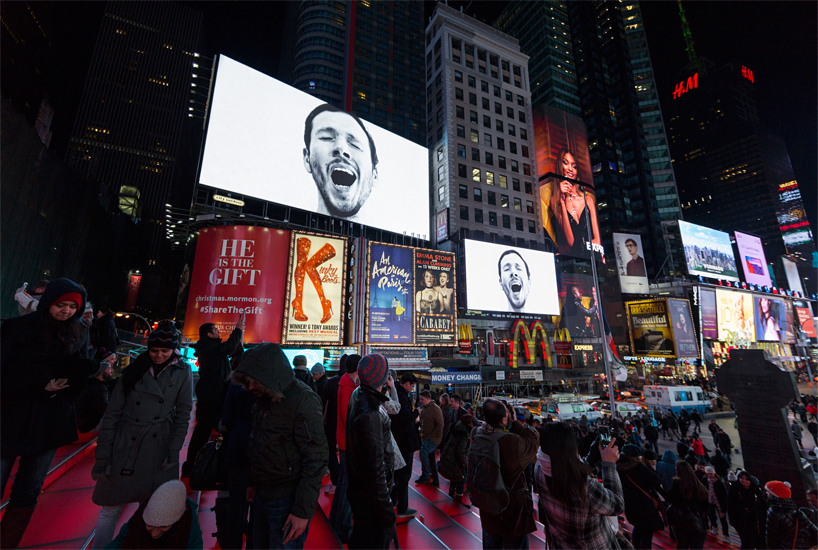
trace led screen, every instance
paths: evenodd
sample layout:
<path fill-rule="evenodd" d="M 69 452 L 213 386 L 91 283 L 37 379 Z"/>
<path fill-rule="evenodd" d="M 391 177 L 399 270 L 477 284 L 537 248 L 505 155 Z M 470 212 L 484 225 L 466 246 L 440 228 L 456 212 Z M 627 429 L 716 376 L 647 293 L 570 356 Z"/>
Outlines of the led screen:
<path fill-rule="evenodd" d="M 301 355 L 305 356 L 307 360 L 307 368 L 310 369 L 317 363 L 324 364 L 324 349 L 289 349 L 283 348 L 282 351 L 289 361 L 292 368 L 294 357 Z"/>
<path fill-rule="evenodd" d="M 729 235 L 723 232 L 679 220 L 678 224 L 684 248 L 688 271 L 691 276 L 702 275 L 700 276 L 732 281 L 739 281 L 737 269 Z"/>
<path fill-rule="evenodd" d="M 760 295 L 754 295 L 755 330 L 757 341 L 781 341 L 781 334 L 787 332 L 787 318 L 786 309 L 783 301 Z"/>
<path fill-rule="evenodd" d="M 630 327 L 632 349 L 635 356 L 673 357 L 675 353 L 671 321 L 668 315 L 667 304 L 666 300 L 650 300 L 625 303 Z"/>
<path fill-rule="evenodd" d="M 772 282 L 769 275 L 761 238 L 736 231 L 734 233 L 739 253 L 739 258 L 744 272 L 745 280 L 748 283 L 763 286 L 772 286 Z"/>
<path fill-rule="evenodd" d="M 222 55 L 219 59 L 207 126 L 199 183 L 208 186 L 399 233 L 414 234 L 428 240 L 429 226 L 429 186 L 427 150 L 386 130 L 336 109 L 311 96 Z"/>
<path fill-rule="evenodd" d="M 751 341 L 755 341 L 755 330 L 753 296 L 749 293 L 716 289 L 716 294 L 718 321 L 718 339 L 724 341 L 729 339 L 735 341 L 741 338 Z"/>
<path fill-rule="evenodd" d="M 794 292 L 800 292 L 802 296 L 804 292 L 802 287 L 798 268 L 796 263 L 781 256 L 781 260 L 788 283 L 789 289 Z"/>
<path fill-rule="evenodd" d="M 627 234 L 613 233 L 614 255 L 622 292 L 631 294 L 648 293 L 649 289 L 643 249 L 640 236 L 635 234 Z"/>
<path fill-rule="evenodd" d="M 472 240 L 465 240 L 465 261 L 467 293 L 467 307 L 471 310 L 512 312 L 520 314 L 560 315 L 555 268 L 554 255 L 550 253 Z"/>

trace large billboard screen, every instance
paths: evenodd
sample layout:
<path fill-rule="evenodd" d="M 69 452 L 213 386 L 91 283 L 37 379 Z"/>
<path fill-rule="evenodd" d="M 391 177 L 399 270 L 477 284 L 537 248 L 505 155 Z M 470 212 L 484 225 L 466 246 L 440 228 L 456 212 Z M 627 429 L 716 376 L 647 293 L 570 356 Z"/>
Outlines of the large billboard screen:
<path fill-rule="evenodd" d="M 730 340 L 746 339 L 750 341 L 755 341 L 755 328 L 753 295 L 749 293 L 716 289 L 716 294 L 718 313 L 718 339 L 723 341 Z"/>
<path fill-rule="evenodd" d="M 288 256 L 290 244 L 290 231 L 249 226 L 222 226 L 200 229 L 185 316 L 184 336 L 192 340 L 199 340 L 199 327 L 205 323 L 214 323 L 222 334 L 230 334 L 243 311 L 246 315 L 244 343 L 280 342 L 284 307 L 284 293 L 287 275 L 286 264 L 278 259 Z"/>
<path fill-rule="evenodd" d="M 414 234 L 423 239 L 429 239 L 429 183 L 427 150 L 386 130 L 337 109 L 311 96 L 222 55 L 219 59 L 209 112 L 199 180 L 200 184 L 399 233 Z"/>
<path fill-rule="evenodd" d="M 700 276 L 732 281 L 739 281 L 737 269 L 729 235 L 723 232 L 679 220 L 678 224 L 685 252 L 688 271 L 691 276 L 702 275 Z"/>
<path fill-rule="evenodd" d="M 804 293 L 799 274 L 798 268 L 796 263 L 786 258 L 781 257 L 781 261 L 783 266 L 788 283 L 789 289 L 794 292 L 800 292 L 803 297 Z"/>
<path fill-rule="evenodd" d="M 684 299 L 667 298 L 667 306 L 670 318 L 674 343 L 677 357 L 698 357 L 698 348 L 696 332 L 693 324 L 691 311 L 689 301 Z"/>
<path fill-rule="evenodd" d="M 648 301 L 626 302 L 626 308 L 630 330 L 631 344 L 634 355 L 640 356 L 675 357 L 675 348 L 673 340 L 673 334 L 665 300 L 646 300 Z"/>
<path fill-rule="evenodd" d="M 806 304 L 810 307 L 800 307 L 796 306 L 795 309 L 798 317 L 801 330 L 810 338 L 814 339 L 818 338 L 815 327 L 810 305 Z"/>
<path fill-rule="evenodd" d="M 755 236 L 735 231 L 734 233 L 739 253 L 739 259 L 744 272 L 745 281 L 751 284 L 768 287 L 772 286 L 762 242 L 760 238 Z"/>
<path fill-rule="evenodd" d="M 592 277 L 587 275 L 571 273 L 560 273 L 559 297 L 562 303 L 561 317 L 557 325 L 558 328 L 567 328 L 571 338 L 589 338 L 602 336 L 601 323 L 601 318 Z"/>
<path fill-rule="evenodd" d="M 754 295 L 755 332 L 757 341 L 772 341 L 777 342 L 782 340 L 781 336 L 787 332 L 787 318 L 786 309 L 783 300 L 774 299 L 763 295 Z"/>
<path fill-rule="evenodd" d="M 456 341 L 456 318 L 455 255 L 450 253 L 432 250 L 415 249 L 415 291 L 414 295 L 416 320 L 415 333 L 416 344 L 429 345 L 454 345 Z"/>
<path fill-rule="evenodd" d="M 368 307 L 367 312 L 366 339 L 368 343 L 382 345 L 409 345 L 414 343 L 414 261 L 412 248 L 398 245 L 390 245 L 370 242 L 368 254 Z M 436 299 L 435 311 L 439 305 Z"/>
<path fill-rule="evenodd" d="M 541 206 L 543 214 L 543 225 L 547 234 L 558 247 L 560 254 L 590 259 L 592 250 L 604 255 L 600 235 L 595 194 L 585 125 L 582 119 L 550 106 L 541 105 L 534 109 L 534 125 Z"/>
<path fill-rule="evenodd" d="M 513 312 L 518 314 L 559 315 L 560 311 L 558 297 L 554 255 L 551 253 L 473 240 L 465 240 L 466 297 L 469 310 Z"/>
<path fill-rule="evenodd" d="M 623 293 L 638 294 L 649 292 L 649 285 L 640 235 L 630 234 L 613 233 L 614 255 L 621 288 Z"/>
<path fill-rule="evenodd" d="M 292 240 L 290 250 L 287 292 L 285 306 L 287 311 L 282 338 L 283 343 L 343 344 L 343 300 L 345 281 L 346 251 L 346 240 L 342 238 L 333 238 L 308 233 L 292 232 Z"/>
<path fill-rule="evenodd" d="M 700 303 L 701 323 L 702 337 L 708 339 L 718 339 L 718 334 L 717 307 L 716 295 L 714 291 L 705 289 L 700 289 Z"/>

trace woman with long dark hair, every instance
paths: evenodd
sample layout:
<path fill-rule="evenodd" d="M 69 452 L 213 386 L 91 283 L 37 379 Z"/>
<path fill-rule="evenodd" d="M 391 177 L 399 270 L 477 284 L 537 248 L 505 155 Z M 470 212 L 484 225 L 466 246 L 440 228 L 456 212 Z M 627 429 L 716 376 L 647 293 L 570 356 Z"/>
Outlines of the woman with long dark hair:
<path fill-rule="evenodd" d="M 766 515 L 766 500 L 764 492 L 759 485 L 757 480 L 745 470 L 739 470 L 736 481 L 731 484 L 728 491 L 728 516 L 729 522 L 737 531 L 740 537 L 742 549 L 749 549 L 763 547 L 765 543 L 764 539 Z"/>
<path fill-rule="evenodd" d="M 614 532 L 606 516 L 617 516 L 624 511 L 624 498 L 616 468 L 619 452 L 614 439 L 605 447 L 599 445 L 601 456 L 602 484 L 591 475 L 592 468 L 579 457 L 576 437 L 571 427 L 565 422 L 549 422 L 540 431 L 541 448 L 538 452 L 535 473 L 535 488 L 539 495 L 539 519 L 545 525 L 548 548 L 595 549 L 608 549 L 614 547 Z"/>
<path fill-rule="evenodd" d="M 707 535 L 706 523 L 705 519 L 708 505 L 708 493 L 707 489 L 696 476 L 692 467 L 686 461 L 680 460 L 675 464 L 676 472 L 668 496 L 668 518 L 676 538 L 678 549 L 702 549 Z"/>
<path fill-rule="evenodd" d="M 179 456 L 188 428 L 192 406 L 192 376 L 190 367 L 181 357 L 177 350 L 180 335 L 171 321 L 162 321 L 148 338 L 148 349 L 125 369 L 111 396 L 101 424 L 92 476 L 97 481 L 92 499 L 95 504 L 102 506 L 96 529 L 94 548 L 104 548 L 112 540 L 117 520 L 124 504 L 145 501 L 162 483 L 179 478 Z"/>
<path fill-rule="evenodd" d="M 50 282 L 43 293 L 36 311 L 4 322 L 1 331 L 0 377 L 2 385 L 0 446 L 2 450 L 0 494 L 4 491 L 16 459 L 20 459 L 9 502 L 0 526 L 0 548 L 17 548 L 34 512 L 40 492 L 58 448 L 76 441 L 78 435 L 74 399 L 85 387 L 89 377 L 95 373 L 99 364 L 87 359 L 87 330 L 80 320 L 86 300 L 86 293 L 78 284 L 60 277 Z"/>

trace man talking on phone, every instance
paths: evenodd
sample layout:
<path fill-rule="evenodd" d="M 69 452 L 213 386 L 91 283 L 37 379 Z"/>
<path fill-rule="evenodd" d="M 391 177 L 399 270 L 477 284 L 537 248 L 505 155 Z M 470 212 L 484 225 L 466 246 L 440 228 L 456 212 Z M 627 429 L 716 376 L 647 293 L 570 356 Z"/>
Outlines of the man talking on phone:
<path fill-rule="evenodd" d="M 228 339 L 222 343 L 219 328 L 213 323 L 205 323 L 199 327 L 200 338 L 194 347 L 199 366 L 199 379 L 195 386 L 196 400 L 196 425 L 188 447 L 187 458 L 182 468 L 182 477 L 190 476 L 196 456 L 201 449 L 210 439 L 212 430 L 217 427 L 223 411 L 227 385 L 231 375 L 231 370 L 229 358 L 241 350 L 242 337 L 245 326 L 245 314 L 242 313 Z"/>

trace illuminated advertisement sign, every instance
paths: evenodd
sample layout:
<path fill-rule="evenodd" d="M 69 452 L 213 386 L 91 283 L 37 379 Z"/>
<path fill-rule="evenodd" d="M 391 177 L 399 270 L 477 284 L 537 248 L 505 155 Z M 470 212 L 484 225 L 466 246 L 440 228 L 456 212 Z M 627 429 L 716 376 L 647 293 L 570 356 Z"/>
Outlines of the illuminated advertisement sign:
<path fill-rule="evenodd" d="M 793 304 L 790 300 L 785 300 L 784 303 L 786 325 L 782 343 L 791 344 L 795 344 L 797 337 L 796 333 L 797 329 Z"/>
<path fill-rule="evenodd" d="M 368 301 L 366 335 L 367 342 L 380 345 L 399 344 L 414 344 L 414 317 L 415 305 L 414 286 L 413 249 L 408 247 L 375 243 L 370 242 L 368 253 Z M 435 309 L 439 304 L 437 299 L 439 294 L 435 292 Z"/>
<path fill-rule="evenodd" d="M 761 286 L 772 286 L 772 282 L 769 275 L 761 238 L 736 231 L 734 233 L 739 253 L 739 259 L 743 269 L 745 281 L 748 283 Z"/>
<path fill-rule="evenodd" d="M 327 104 L 316 98 L 220 54 L 209 109 L 199 183 L 220 190 L 224 190 L 399 233 L 413 234 L 423 239 L 429 238 L 429 185 L 427 149 Z"/>
<path fill-rule="evenodd" d="M 604 251 L 601 245 L 596 202 L 585 123 L 580 118 L 550 106 L 541 105 L 534 109 L 534 127 L 537 152 L 537 165 L 539 172 L 539 186 L 544 228 L 547 234 L 558 247 L 560 254 L 574 257 L 591 258 L 592 250 L 604 255 Z"/>
<path fill-rule="evenodd" d="M 679 97 L 683 94 L 688 92 L 698 87 L 698 71 L 692 76 L 687 78 L 687 81 L 683 80 L 677 84 L 672 95 L 673 99 L 675 99 Z"/>
<path fill-rule="evenodd" d="M 787 318 L 785 306 L 783 300 L 773 299 L 766 296 L 758 295 L 754 295 L 754 302 L 755 324 L 755 332 L 757 341 L 772 341 L 776 342 L 781 341 L 781 334 L 787 332 Z"/>
<path fill-rule="evenodd" d="M 198 237 L 186 311 L 183 336 L 195 341 L 199 339 L 199 327 L 205 323 L 214 323 L 222 334 L 229 334 L 235 327 L 241 313 L 246 313 L 244 343 L 280 342 L 284 309 L 284 298 L 288 267 L 281 259 L 290 253 L 290 231 L 250 226 L 221 226 L 201 229 Z"/>
<path fill-rule="evenodd" d="M 810 338 L 814 339 L 818 338 L 816 333 L 813 316 L 812 318 L 811 308 L 795 307 L 801 329 Z"/>
<path fill-rule="evenodd" d="M 126 304 L 126 309 L 131 310 L 135 308 L 136 304 L 142 276 L 140 275 L 130 275 L 130 279 L 128 288 L 128 292 Z"/>
<path fill-rule="evenodd" d="M 670 357 L 675 356 L 675 349 L 666 300 L 646 300 L 648 301 L 625 302 L 630 330 L 631 345 L 634 355 L 641 356 Z"/>
<path fill-rule="evenodd" d="M 796 263 L 781 256 L 781 260 L 788 283 L 789 289 L 794 292 L 800 292 L 803 297 L 804 293 Z"/>
<path fill-rule="evenodd" d="M 718 339 L 724 341 L 737 341 L 743 339 L 751 342 L 755 341 L 755 329 L 753 295 L 747 293 L 716 289 L 716 294 L 718 317 Z"/>
<path fill-rule="evenodd" d="M 324 365 L 324 349 L 289 349 L 283 348 L 282 351 L 287 358 L 293 368 L 293 361 L 296 356 L 303 355 L 307 361 L 307 368 L 310 369 L 317 363 Z"/>
<path fill-rule="evenodd" d="M 705 227 L 685 222 L 680 220 L 678 224 L 684 248 L 688 271 L 691 276 L 700 276 L 732 281 L 739 281 L 736 264 L 729 235 L 726 233 Z"/>
<path fill-rule="evenodd" d="M 516 314 L 545 315 L 559 315 L 559 309 L 554 254 L 546 252 L 472 240 L 465 240 L 466 297 L 468 309 L 483 311 L 502 311 Z"/>
<path fill-rule="evenodd" d="M 744 78 L 754 83 L 754 80 L 753 71 L 747 68 L 746 66 L 742 65 L 741 69 L 741 73 Z"/>
<path fill-rule="evenodd" d="M 432 250 L 415 249 L 415 293 L 414 297 L 416 321 L 415 332 L 415 340 L 417 344 L 438 345 L 454 345 L 456 341 L 455 336 L 456 324 L 455 254 Z"/>
<path fill-rule="evenodd" d="M 289 260 L 288 282 L 285 302 L 287 313 L 282 339 L 283 343 L 316 343 L 339 344 L 343 343 L 343 296 L 345 281 L 346 251 L 346 240 L 341 238 L 332 238 L 314 234 L 292 232 Z"/>
<path fill-rule="evenodd" d="M 613 233 L 614 254 L 622 292 L 631 294 L 648 293 L 649 289 L 643 249 L 640 236 L 635 234 L 629 234 Z"/>
<path fill-rule="evenodd" d="M 702 337 L 709 339 L 718 339 L 717 304 L 715 291 L 701 288 L 700 291 L 700 303 L 701 323 Z"/>
<path fill-rule="evenodd" d="M 803 201 L 797 181 L 792 179 L 791 181 L 779 184 L 777 215 L 779 226 L 785 245 L 789 251 L 793 252 L 801 248 L 809 253 L 814 250 L 812 242 L 812 234 L 807 217 Z"/>
<path fill-rule="evenodd" d="M 441 212 L 437 213 L 435 218 L 436 240 L 438 244 L 444 241 L 448 238 L 448 209 L 445 209 Z"/>
<path fill-rule="evenodd" d="M 699 357 L 696 332 L 692 320 L 690 305 L 688 300 L 681 299 L 667 298 L 667 307 L 670 317 L 672 334 L 677 357 Z"/>
<path fill-rule="evenodd" d="M 595 290 L 592 277 L 583 274 L 561 273 L 560 278 L 559 297 L 562 303 L 561 312 L 561 317 L 557 324 L 558 328 L 567 328 L 571 338 L 601 337 L 601 319 L 595 295 Z"/>

